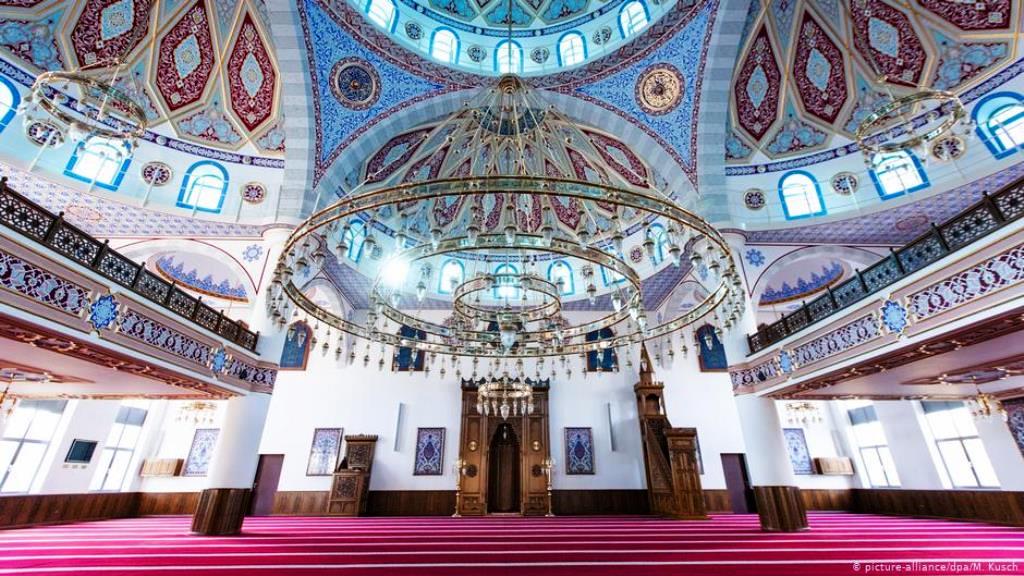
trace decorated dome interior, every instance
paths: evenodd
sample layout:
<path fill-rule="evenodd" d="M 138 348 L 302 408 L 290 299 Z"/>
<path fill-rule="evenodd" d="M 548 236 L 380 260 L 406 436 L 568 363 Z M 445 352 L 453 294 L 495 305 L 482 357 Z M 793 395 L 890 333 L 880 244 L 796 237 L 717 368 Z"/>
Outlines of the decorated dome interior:
<path fill-rule="evenodd" d="M 114 84 L 143 107 L 151 127 L 146 139 L 166 144 L 169 139 L 183 141 L 179 149 L 194 145 L 273 156 L 283 154 L 285 143 L 280 106 L 281 80 L 264 0 L 230 2 L 210 0 L 178 1 L 143 0 L 58 2 L 34 0 L 0 2 L 0 48 L 4 62 L 24 69 L 31 74 L 17 79 L 30 86 L 35 74 L 49 70 L 73 70 L 98 63 L 112 63 L 95 72 L 109 78 L 117 70 Z"/>
<path fill-rule="evenodd" d="M 850 144 L 858 123 L 884 101 L 910 93 L 920 85 L 960 93 L 976 86 L 1012 62 L 1019 50 L 1020 4 L 1009 0 L 990 0 L 968 3 L 931 0 L 892 2 L 885 0 L 751 0 L 747 12 L 732 81 L 725 153 L 729 164 L 786 158 Z M 879 75 L 886 75 L 887 82 L 877 82 Z"/>

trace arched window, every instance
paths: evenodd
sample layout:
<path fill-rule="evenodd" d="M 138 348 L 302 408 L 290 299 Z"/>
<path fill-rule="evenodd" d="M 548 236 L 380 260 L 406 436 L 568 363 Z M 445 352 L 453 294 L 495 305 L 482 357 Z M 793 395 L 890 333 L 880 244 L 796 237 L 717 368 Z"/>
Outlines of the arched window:
<path fill-rule="evenodd" d="M 976 124 L 976 129 L 982 140 L 992 153 L 998 158 L 1002 158 L 1011 154 L 1024 145 L 1024 98 L 1017 94 L 1009 92 L 1001 92 L 987 95 L 974 108 L 972 116 Z"/>
<path fill-rule="evenodd" d="M 624 5 L 621 10 L 619 16 L 619 22 L 620 32 L 623 38 L 627 38 L 635 34 L 644 28 L 649 23 L 649 17 L 646 5 L 638 0 L 631 0 Z"/>
<path fill-rule="evenodd" d="M 203 161 L 192 165 L 186 173 L 177 202 L 177 206 L 205 212 L 218 213 L 222 209 L 229 181 L 227 171 L 220 165 L 210 161 Z"/>
<path fill-rule="evenodd" d="M 14 117 L 21 100 L 20 96 L 14 85 L 6 77 L 0 76 L 0 132 L 6 127 Z"/>
<path fill-rule="evenodd" d="M 349 227 L 345 234 L 345 244 L 348 246 L 346 256 L 350 261 L 358 263 L 361 257 L 366 234 L 365 225 L 363 221 L 359 220 L 354 220 L 349 223 Z"/>
<path fill-rule="evenodd" d="M 819 186 L 811 174 L 803 171 L 794 171 L 784 174 L 779 183 L 779 193 L 786 219 L 796 219 L 822 215 L 826 213 L 822 195 Z"/>
<path fill-rule="evenodd" d="M 368 18 L 379 26 L 389 31 L 392 31 L 396 22 L 396 8 L 393 0 L 368 0 L 366 7 L 366 11 Z"/>
<path fill-rule="evenodd" d="M 96 136 L 92 136 L 81 142 L 75 147 L 71 157 L 65 169 L 65 175 L 85 182 L 92 183 L 99 187 L 110 190 L 116 190 L 122 181 L 130 160 L 130 149 L 124 144 Z"/>
<path fill-rule="evenodd" d="M 584 38 L 579 32 L 569 32 L 562 36 L 558 43 L 558 61 L 561 66 L 573 66 L 584 61 L 586 57 L 586 46 Z"/>
<path fill-rule="evenodd" d="M 871 177 L 881 198 L 887 199 L 904 195 L 927 187 L 929 184 L 918 159 L 911 153 L 903 151 L 893 153 L 876 155 L 872 162 Z"/>
<path fill-rule="evenodd" d="M 464 265 L 460 261 L 453 259 L 449 259 L 442 265 L 439 277 L 439 281 L 438 292 L 442 294 L 451 294 L 457 286 L 464 282 L 465 274 Z"/>
<path fill-rule="evenodd" d="M 519 44 L 514 41 L 504 40 L 496 45 L 494 54 L 495 62 L 495 68 L 498 72 L 503 74 L 522 73 L 523 67 L 523 51 Z"/>
<path fill-rule="evenodd" d="M 565 260 L 556 260 L 549 266 L 547 274 L 548 280 L 557 286 L 562 282 L 560 289 L 561 295 L 571 295 L 575 293 L 574 286 L 574 281 L 571 267 Z"/>
<path fill-rule="evenodd" d="M 494 297 L 500 299 L 514 299 L 519 297 L 519 292 L 518 269 L 514 266 L 510 264 L 501 264 L 495 270 L 495 276 Z"/>
<path fill-rule="evenodd" d="M 460 43 L 458 38 L 455 33 L 448 29 L 444 28 L 439 28 L 434 31 L 431 41 L 430 52 L 432 57 L 441 62 L 446 63 L 453 64 L 457 63 Z"/>

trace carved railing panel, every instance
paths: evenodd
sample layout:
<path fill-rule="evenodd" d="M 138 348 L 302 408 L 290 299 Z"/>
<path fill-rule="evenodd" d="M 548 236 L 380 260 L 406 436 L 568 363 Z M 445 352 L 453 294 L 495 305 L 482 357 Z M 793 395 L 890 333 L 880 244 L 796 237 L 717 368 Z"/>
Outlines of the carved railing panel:
<path fill-rule="evenodd" d="M 854 304 L 959 249 L 987 236 L 1024 216 L 1024 179 L 1012 183 L 993 195 L 985 195 L 982 200 L 942 224 L 933 227 L 930 231 L 897 250 L 889 257 L 878 262 L 852 278 L 834 287 L 827 293 L 807 303 L 780 320 L 762 327 L 754 334 L 747 336 L 751 355 L 778 342 L 850 305 Z"/>
<path fill-rule="evenodd" d="M 255 352 L 259 336 L 240 323 L 226 318 L 199 300 L 150 273 L 143 267 L 111 249 L 104 243 L 63 220 L 62 215 L 55 215 L 11 189 L 4 177 L 0 182 L 0 224 L 55 251 L 98 274 L 119 284 L 241 347 Z"/>

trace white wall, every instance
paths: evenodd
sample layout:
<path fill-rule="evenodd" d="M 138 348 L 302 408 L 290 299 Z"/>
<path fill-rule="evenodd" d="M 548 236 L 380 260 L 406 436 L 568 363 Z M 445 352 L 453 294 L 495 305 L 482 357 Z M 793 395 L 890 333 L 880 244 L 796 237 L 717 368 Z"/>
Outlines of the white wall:
<path fill-rule="evenodd" d="M 830 402 L 819 401 L 810 403 L 818 407 L 818 413 L 822 418 L 821 422 L 804 424 L 797 422 L 790 422 L 788 413 L 785 407 L 788 402 L 780 401 L 776 405 L 781 423 L 784 428 L 799 428 L 803 430 L 811 458 L 849 456 L 844 446 L 839 445 L 842 425 L 837 422 L 829 406 Z M 856 483 L 855 476 L 814 475 L 795 475 L 797 485 L 802 488 L 815 489 L 845 489 L 853 487 Z"/>
<path fill-rule="evenodd" d="M 181 401 L 163 401 L 154 403 L 156 405 L 147 418 L 141 442 L 137 453 L 142 459 L 187 458 L 196 428 L 220 428 L 223 422 L 224 402 L 213 402 L 217 407 L 212 415 L 212 421 L 196 424 L 191 421 L 178 421 L 179 408 L 189 402 Z M 207 477 L 178 477 L 154 477 L 138 478 L 134 488 L 143 492 L 191 492 L 200 491 L 208 487 Z"/>
<path fill-rule="evenodd" d="M 1011 433 L 1006 423 L 999 417 L 975 420 L 975 424 L 980 438 L 998 478 L 1001 490 L 1014 491 L 1024 491 L 1024 458 Z"/>
<path fill-rule="evenodd" d="M 285 454 L 279 490 L 329 490 L 330 478 L 305 476 L 311 440 L 315 428 L 343 428 L 345 434 L 378 434 L 372 490 L 454 490 L 455 477 L 450 468 L 457 458 L 461 419 L 461 391 L 458 380 L 450 367 L 443 380 L 438 373 L 443 360 L 438 359 L 429 375 L 390 372 L 390 355 L 384 355 L 388 368 L 382 371 L 377 368 L 379 353 L 375 348 L 369 367 L 362 367 L 362 348 L 353 366 L 344 359 L 336 363 L 332 353 L 325 358 L 314 350 L 306 372 L 280 372 L 260 450 L 268 454 Z M 582 374 L 577 357 L 567 361 L 573 370 L 572 378 L 566 378 L 562 369 L 552 380 L 550 398 L 551 452 L 558 465 L 552 480 L 556 489 L 644 488 L 644 474 L 635 403 L 632 388 L 637 376 L 624 370 L 613 374 Z M 565 476 L 564 471 L 564 427 L 593 427 L 596 475 L 590 476 Z M 442 427 L 446 429 L 444 476 L 413 476 L 416 434 L 419 427 Z M 469 360 L 463 361 L 464 378 L 469 376 Z M 397 421 L 399 403 L 404 406 L 400 427 Z M 607 406 L 610 402 L 613 428 L 609 428 Z M 611 432 L 615 435 L 616 451 L 611 450 Z"/>
<path fill-rule="evenodd" d="M 114 422 L 120 406 L 120 400 L 103 400 L 89 401 L 73 400 L 68 403 L 61 423 L 42 464 L 42 468 L 36 478 L 39 493 L 78 493 L 87 492 L 91 481 L 96 472 L 105 441 Z M 74 439 L 88 440 L 98 442 L 91 462 L 87 464 L 68 464 L 63 461 Z"/>
<path fill-rule="evenodd" d="M 928 441 L 923 429 L 925 425 L 918 402 L 902 401 L 879 401 L 873 403 L 879 420 L 882 425 L 900 480 L 901 488 L 910 489 L 939 489 L 948 488 L 948 479 L 944 480 L 938 471 L 934 443 Z"/>

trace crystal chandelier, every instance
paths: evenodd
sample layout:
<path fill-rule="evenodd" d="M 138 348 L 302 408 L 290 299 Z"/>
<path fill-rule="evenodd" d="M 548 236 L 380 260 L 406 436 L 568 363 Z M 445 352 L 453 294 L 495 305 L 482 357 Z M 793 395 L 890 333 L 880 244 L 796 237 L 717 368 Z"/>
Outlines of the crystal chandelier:
<path fill-rule="evenodd" d="M 822 422 L 823 418 L 817 405 L 810 402 L 787 402 L 785 406 L 787 417 L 787 422 L 792 425 L 803 425 L 818 424 Z"/>
<path fill-rule="evenodd" d="M 26 129 L 39 121 L 53 128 L 46 138 L 46 146 L 59 145 L 66 138 L 76 143 L 94 135 L 119 143 L 130 152 L 145 134 L 148 126 L 148 119 L 143 108 L 121 89 L 117 87 L 122 65 L 119 61 L 104 60 L 69 71 L 60 70 L 44 72 L 37 77 L 24 100 L 24 122 Z"/>
<path fill-rule="evenodd" d="M 516 76 L 508 75 L 481 89 L 422 136 L 421 162 L 458 163 L 459 171 L 418 181 L 377 180 L 372 172 L 332 204 L 314 213 L 296 228 L 286 242 L 269 287 L 268 311 L 281 327 L 301 316 L 366 341 L 365 365 L 370 345 L 406 347 L 432 355 L 521 359 L 584 354 L 667 336 L 699 320 L 712 323 L 718 331 L 731 329 L 741 315 L 745 298 L 729 246 L 715 227 L 683 206 L 652 177 L 640 182 L 627 180 L 592 143 L 593 133 L 575 123 Z M 665 311 L 652 323 L 644 309 L 641 278 L 625 254 L 624 241 L 632 233 L 649 231 L 655 222 L 664 227 L 664 256 L 673 266 L 700 269 L 706 297 L 692 308 Z M 371 277 L 366 318 L 337 315 L 306 297 L 297 278 L 314 276 L 330 259 L 343 259 L 354 241 L 354 227 L 362 233 L 362 252 L 380 255 L 364 266 Z M 584 288 L 579 292 L 594 306 L 601 295 L 607 314 L 571 325 L 562 319 L 564 281 L 549 282 L 537 269 L 559 259 L 577 260 Z M 422 313 L 427 283 L 444 284 L 431 279 L 445 260 L 454 258 L 478 266 L 498 262 L 505 271 L 468 269 L 462 277 L 448 278 L 444 293 L 451 296 L 452 318 L 441 322 Z M 397 333 L 401 325 L 424 334 L 426 338 L 404 338 Z M 599 177 L 585 179 L 576 168 L 583 162 Z M 643 249 L 654 262 L 654 242 L 644 242 Z M 607 295 L 597 289 L 598 272 L 605 281 Z M 586 334 L 607 333 L 613 334 L 586 341 Z"/>
<path fill-rule="evenodd" d="M 1009 416 L 999 399 L 990 394 L 985 393 L 978 390 L 976 395 L 967 402 L 972 415 L 976 419 L 989 419 L 998 416 L 1004 421 L 1007 421 Z"/>
<path fill-rule="evenodd" d="M 507 373 L 502 376 L 480 384 L 477 390 L 477 402 L 476 407 L 478 414 L 486 416 L 499 415 L 504 421 L 510 416 L 523 416 L 534 413 L 533 386 L 517 377 L 512 379 Z"/>
<path fill-rule="evenodd" d="M 176 422 L 187 422 L 194 426 L 204 425 L 208 425 L 213 423 L 217 407 L 213 402 L 196 400 L 189 402 L 180 406 L 176 418 Z"/>

